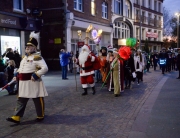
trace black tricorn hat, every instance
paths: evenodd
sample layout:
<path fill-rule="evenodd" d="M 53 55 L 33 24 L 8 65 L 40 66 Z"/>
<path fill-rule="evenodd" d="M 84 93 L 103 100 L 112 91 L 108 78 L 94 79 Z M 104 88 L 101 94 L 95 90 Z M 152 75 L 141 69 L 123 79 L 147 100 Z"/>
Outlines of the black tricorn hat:
<path fill-rule="evenodd" d="M 26 46 L 33 46 L 37 48 L 38 43 L 36 39 L 32 37 L 31 37 L 27 43 Z"/>

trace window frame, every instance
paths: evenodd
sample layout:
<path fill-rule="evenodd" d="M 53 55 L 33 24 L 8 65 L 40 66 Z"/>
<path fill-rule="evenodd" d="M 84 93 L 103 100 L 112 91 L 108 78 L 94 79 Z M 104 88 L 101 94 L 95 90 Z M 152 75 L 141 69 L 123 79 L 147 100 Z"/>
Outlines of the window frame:
<path fill-rule="evenodd" d="M 23 12 L 24 10 L 24 1 L 22 0 L 13 0 L 13 9 L 14 11 Z M 16 8 L 16 4 L 20 7 L 21 8 Z M 17 1 L 21 3 L 16 3 Z"/>
<path fill-rule="evenodd" d="M 83 12 L 83 0 L 74 0 L 74 10 L 78 11 Z M 80 3 L 80 1 L 81 1 L 81 2 Z"/>
<path fill-rule="evenodd" d="M 123 1 L 122 0 L 114 0 L 114 13 L 119 15 L 123 15 Z M 115 6 L 118 5 L 118 8 Z M 118 8 L 119 8 L 119 9 Z"/>
<path fill-rule="evenodd" d="M 108 19 L 108 4 L 105 2 L 103 2 L 102 5 L 102 18 L 107 19 Z"/>

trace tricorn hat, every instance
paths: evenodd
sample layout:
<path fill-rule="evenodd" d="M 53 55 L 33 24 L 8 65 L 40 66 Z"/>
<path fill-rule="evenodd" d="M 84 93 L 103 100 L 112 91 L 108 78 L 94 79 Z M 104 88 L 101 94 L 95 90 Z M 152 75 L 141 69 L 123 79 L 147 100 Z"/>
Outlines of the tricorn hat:
<path fill-rule="evenodd" d="M 31 37 L 27 43 L 26 46 L 32 46 L 37 47 L 38 45 L 38 43 L 36 39 L 32 37 Z"/>

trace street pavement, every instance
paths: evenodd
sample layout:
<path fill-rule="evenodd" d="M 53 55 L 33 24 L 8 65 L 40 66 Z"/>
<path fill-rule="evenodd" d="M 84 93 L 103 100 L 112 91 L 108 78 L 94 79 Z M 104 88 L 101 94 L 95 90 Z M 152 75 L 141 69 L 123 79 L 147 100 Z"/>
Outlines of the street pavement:
<path fill-rule="evenodd" d="M 4 119 L 11 116 L 15 107 L 17 96 L 13 95 L 9 96 L 6 91 L 0 92 L 0 138 L 180 138 L 180 95 L 179 86 L 180 80 L 176 79 L 178 72 L 174 71 L 162 75 L 160 70 L 155 71 L 151 68 L 150 73 L 144 74 L 144 79 L 138 86 L 136 82 L 132 85 L 132 89 L 127 89 L 122 93 L 120 97 L 114 97 L 113 92 L 109 92 L 106 87 L 101 88 L 101 83 L 96 83 L 96 95 L 92 95 L 92 90 L 88 89 L 88 96 L 80 96 L 83 91 L 81 87 L 78 74 L 68 74 L 68 80 L 62 80 L 60 71 L 53 72 L 51 71 L 44 76 L 43 79 L 48 92 L 49 96 L 45 98 L 45 121 L 38 123 L 34 122 L 36 114 L 33 101 L 30 99 L 27 105 L 25 113 L 23 118 L 21 118 L 21 123 L 18 125 L 8 122 Z M 77 81 L 74 81 L 76 77 Z"/>

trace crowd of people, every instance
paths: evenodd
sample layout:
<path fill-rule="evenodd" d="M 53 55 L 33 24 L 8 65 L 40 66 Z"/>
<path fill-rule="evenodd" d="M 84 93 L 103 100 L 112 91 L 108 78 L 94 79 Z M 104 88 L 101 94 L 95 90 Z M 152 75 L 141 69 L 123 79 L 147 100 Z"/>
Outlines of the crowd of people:
<path fill-rule="evenodd" d="M 120 59 L 117 48 L 113 48 L 101 47 L 101 50 L 97 54 L 93 53 L 87 45 L 86 45 L 81 48 L 81 52 L 74 56 L 72 52 L 71 53 L 65 52 L 65 49 L 61 50 L 60 55 L 60 60 L 61 66 L 63 66 L 63 62 L 66 61 L 65 68 L 66 75 L 65 79 L 67 79 L 67 75 L 68 67 L 71 73 L 75 66 L 77 72 L 80 72 L 82 87 L 84 89 L 84 93 L 81 95 L 87 95 L 87 84 L 90 84 L 93 90 L 93 94 L 95 94 L 95 83 L 102 83 L 102 87 L 107 87 L 108 91 L 113 91 L 116 98 L 126 89 L 131 89 L 132 87 L 131 83 L 136 81 L 138 86 L 143 80 L 143 73 L 148 72 L 151 66 L 155 71 L 159 67 L 160 70 L 162 70 L 162 74 L 165 74 L 165 72 L 169 72 L 173 70 L 179 70 L 179 75 L 180 73 L 180 50 L 178 55 L 174 55 L 176 54 L 170 51 L 172 50 L 167 50 L 164 48 L 159 52 L 153 51 L 155 52 L 149 53 L 143 52 L 139 49 L 131 49 L 131 54 L 127 60 Z M 97 67 L 96 57 L 98 60 L 100 65 L 98 69 L 93 68 L 95 63 Z M 64 79 L 63 74 L 64 67 L 62 67 L 62 74 L 62 79 Z M 177 78 L 180 79 L 180 74 Z M 67 59 L 65 60 L 62 58 L 64 57 Z M 95 79 L 95 81 L 91 80 Z"/>
<path fill-rule="evenodd" d="M 0 72 L 1 76 L 0 83 L 0 87 L 2 87 L 11 81 L 12 81 L 14 75 L 14 71 L 18 68 L 19 68 L 21 60 L 21 57 L 17 50 L 13 51 L 13 49 L 12 48 L 8 48 L 3 54 L 0 58 Z M 17 89 L 15 89 L 15 83 L 13 83 L 13 84 L 7 87 L 6 90 L 8 91 L 9 95 L 13 95 L 17 93 Z"/>

